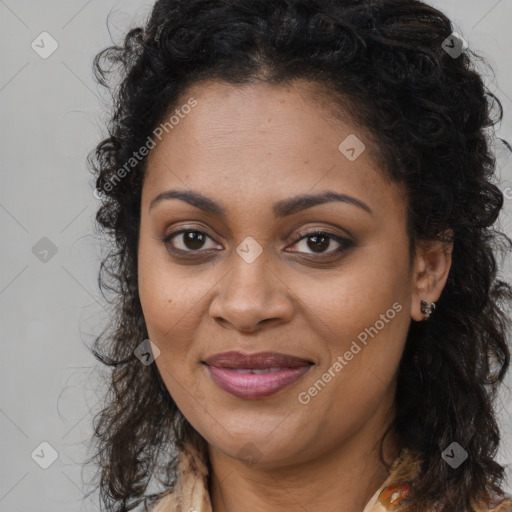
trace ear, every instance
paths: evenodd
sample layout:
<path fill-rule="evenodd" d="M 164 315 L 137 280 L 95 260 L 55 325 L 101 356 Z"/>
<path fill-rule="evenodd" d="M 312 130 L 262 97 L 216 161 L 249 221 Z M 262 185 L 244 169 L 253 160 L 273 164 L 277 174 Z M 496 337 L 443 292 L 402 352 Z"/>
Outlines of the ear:
<path fill-rule="evenodd" d="M 421 312 L 421 301 L 432 302 L 436 302 L 439 298 L 446 283 L 451 266 L 453 246 L 453 230 L 448 230 L 442 234 L 448 241 L 434 240 L 425 240 L 417 242 L 417 248 L 413 267 L 411 305 L 411 318 L 416 321 L 423 321 L 425 318 L 425 314 Z"/>

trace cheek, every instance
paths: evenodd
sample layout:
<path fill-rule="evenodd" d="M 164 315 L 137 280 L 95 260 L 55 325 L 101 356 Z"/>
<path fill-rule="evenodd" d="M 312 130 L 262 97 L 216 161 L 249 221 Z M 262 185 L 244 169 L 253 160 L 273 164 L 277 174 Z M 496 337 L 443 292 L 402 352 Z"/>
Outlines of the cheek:
<path fill-rule="evenodd" d="M 368 408 L 372 408 L 392 382 L 403 350 L 410 322 L 408 276 L 404 271 L 406 262 L 394 263 L 391 254 L 385 259 L 381 249 L 379 258 L 368 253 L 350 264 L 341 272 L 321 284 L 303 281 L 299 293 L 305 300 L 313 330 L 317 333 L 318 353 L 324 355 L 316 372 L 308 380 L 306 386 L 312 386 L 316 389 L 302 388 L 318 407 L 333 407 L 340 411 L 352 410 L 355 418 Z"/>
<path fill-rule="evenodd" d="M 175 337 L 174 332 L 187 326 L 189 317 L 193 317 L 196 313 L 194 306 L 201 294 L 201 287 L 196 285 L 201 281 L 187 279 L 180 273 L 179 268 L 170 261 L 170 257 L 158 241 L 152 240 L 150 236 L 142 233 L 139 247 L 138 264 L 138 282 L 139 296 L 146 324 L 150 335 L 154 336 L 154 341 L 166 344 Z"/>
<path fill-rule="evenodd" d="M 168 253 L 154 242 L 143 235 L 139 246 L 138 275 L 139 295 L 145 322 L 150 340 L 160 349 L 160 354 L 155 361 L 168 390 L 180 407 L 186 408 L 192 392 L 194 397 L 199 398 L 202 392 L 195 383 L 197 379 L 197 372 L 201 370 L 198 359 L 201 354 L 199 348 L 195 342 L 199 337 L 197 333 L 207 313 L 204 297 L 219 279 L 207 271 L 197 272 L 191 277 L 190 267 L 181 268 L 171 262 Z"/>
<path fill-rule="evenodd" d="M 167 372 L 169 376 L 175 374 L 174 364 L 182 359 L 188 348 L 178 340 L 187 340 L 176 333 L 180 327 L 180 318 L 186 318 L 188 300 L 185 286 L 169 272 L 169 266 L 161 255 L 162 249 L 141 236 L 138 260 L 138 278 L 139 296 L 145 322 L 150 340 L 161 350 L 156 363 L 166 383 L 172 385 L 172 379 L 168 382 Z"/>
<path fill-rule="evenodd" d="M 361 258 L 354 264 L 348 264 L 340 271 L 327 277 L 321 281 L 315 280 L 295 280 L 295 289 L 298 296 L 315 325 L 315 330 L 325 339 L 333 358 L 350 349 L 352 340 L 359 340 L 362 346 L 368 340 L 380 338 L 396 339 L 398 334 L 407 330 L 408 323 L 407 314 L 409 291 L 407 277 L 399 268 L 393 267 L 380 260 L 378 265 L 370 265 L 371 258 Z"/>

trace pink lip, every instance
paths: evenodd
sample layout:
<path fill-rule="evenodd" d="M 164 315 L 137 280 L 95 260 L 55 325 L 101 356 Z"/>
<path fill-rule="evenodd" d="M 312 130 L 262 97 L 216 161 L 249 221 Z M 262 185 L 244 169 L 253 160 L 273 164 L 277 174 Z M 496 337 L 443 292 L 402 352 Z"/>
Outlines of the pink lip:
<path fill-rule="evenodd" d="M 245 354 L 233 351 L 218 354 L 208 358 L 204 361 L 209 372 L 213 379 L 220 388 L 239 398 L 260 398 L 269 396 L 289 386 L 303 375 L 308 372 L 312 365 L 310 361 L 289 355 L 271 352 L 263 352 L 255 354 Z M 268 370 L 272 368 L 276 370 L 258 374 L 250 372 L 254 370 Z"/>

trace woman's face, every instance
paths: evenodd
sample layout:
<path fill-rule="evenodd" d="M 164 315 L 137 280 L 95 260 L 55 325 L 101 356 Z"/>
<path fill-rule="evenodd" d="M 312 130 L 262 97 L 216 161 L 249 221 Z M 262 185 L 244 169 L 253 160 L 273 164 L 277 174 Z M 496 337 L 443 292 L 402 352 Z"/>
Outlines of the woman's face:
<path fill-rule="evenodd" d="M 357 445 L 359 439 L 381 436 L 392 409 L 397 369 L 411 318 L 422 320 L 418 300 L 437 300 L 437 296 L 417 296 L 417 274 L 425 270 L 422 260 L 409 261 L 404 190 L 386 183 L 371 159 L 364 132 L 333 118 L 311 99 L 307 82 L 297 82 L 290 88 L 260 84 L 239 86 L 211 82 L 192 87 L 182 104 L 196 105 L 182 110 L 150 154 L 142 196 L 138 268 L 140 297 L 150 338 L 160 351 L 156 363 L 169 392 L 186 418 L 218 453 L 266 465 L 294 463 Z M 267 357 L 249 362 L 232 356 L 215 360 L 211 356 L 234 351 L 246 356 L 267 351 L 296 357 L 289 360 Z"/>

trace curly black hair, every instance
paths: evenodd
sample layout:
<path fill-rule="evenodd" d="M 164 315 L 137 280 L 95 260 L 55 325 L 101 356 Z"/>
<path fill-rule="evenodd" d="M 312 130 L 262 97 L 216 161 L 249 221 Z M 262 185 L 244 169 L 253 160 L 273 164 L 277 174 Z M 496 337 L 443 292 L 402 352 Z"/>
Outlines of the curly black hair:
<path fill-rule="evenodd" d="M 127 511 L 158 498 L 158 492 L 148 493 L 153 477 L 168 489 L 176 483 L 176 453 L 186 440 L 199 436 L 179 410 L 165 387 L 156 365 L 142 366 L 133 351 L 148 335 L 136 285 L 141 193 L 147 158 L 132 159 L 136 151 L 143 147 L 157 126 L 180 104 L 190 85 L 213 79 L 236 85 L 262 81 L 276 85 L 302 78 L 318 84 L 319 94 L 335 114 L 346 115 L 370 134 L 375 158 L 388 181 L 405 184 L 408 194 L 408 230 L 412 258 L 418 241 L 440 239 L 449 229 L 453 234 L 452 266 L 434 315 L 428 322 L 411 322 L 398 372 L 395 419 L 391 427 L 404 446 L 422 455 L 421 474 L 413 484 L 410 510 L 425 510 L 441 499 L 444 512 L 472 512 L 479 503 L 489 503 L 495 495 L 502 495 L 504 468 L 495 461 L 500 435 L 496 417 L 496 394 L 510 364 L 507 336 L 511 321 L 504 310 L 512 299 L 512 286 L 498 278 L 497 255 L 511 250 L 512 240 L 493 227 L 505 200 L 496 181 L 496 157 L 492 151 L 495 126 L 503 117 L 501 101 L 487 88 L 477 65 L 486 61 L 464 45 L 455 56 L 445 46 L 463 45 L 450 20 L 440 11 L 418 0 L 157 0 L 144 27 L 129 29 L 122 44 L 110 46 L 96 55 L 93 68 L 98 82 L 111 90 L 114 103 L 106 138 L 87 156 L 102 202 L 96 216 L 98 227 L 111 244 L 97 276 L 101 289 L 111 306 L 111 322 L 97 338 L 92 349 L 96 358 L 110 368 L 110 385 L 106 405 L 94 419 L 96 451 L 92 460 L 97 466 L 101 500 L 107 511 Z M 469 453 L 469 461 L 455 470 L 443 461 L 441 452 L 455 440 Z M 110 86 L 111 72 L 118 82 Z"/>

